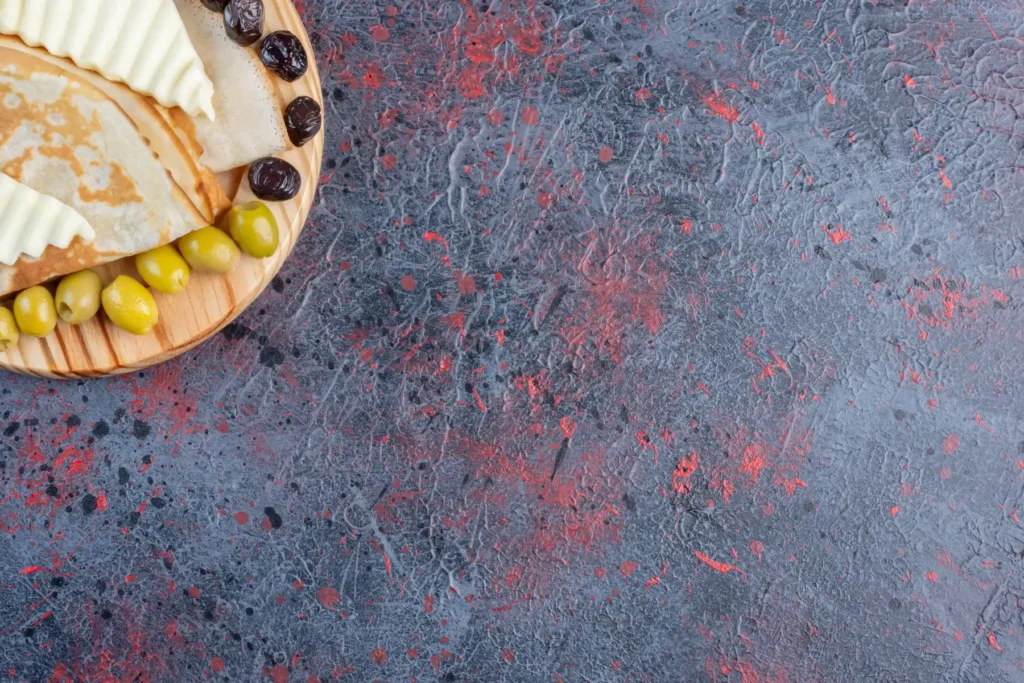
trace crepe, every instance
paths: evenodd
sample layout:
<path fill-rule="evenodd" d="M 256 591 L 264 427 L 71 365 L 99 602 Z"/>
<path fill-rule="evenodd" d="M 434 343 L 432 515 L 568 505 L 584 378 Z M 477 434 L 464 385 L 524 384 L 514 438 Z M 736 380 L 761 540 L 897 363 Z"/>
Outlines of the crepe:
<path fill-rule="evenodd" d="M 213 101 L 213 86 L 178 14 L 172 0 L 0 0 L 0 33 L 19 36 L 29 46 L 41 46 L 55 56 L 68 57 L 81 67 L 99 72 L 109 80 L 125 83 L 138 93 L 149 95 L 167 107 L 180 107 L 193 117 L 203 114 L 212 120 L 215 116 Z"/>
<path fill-rule="evenodd" d="M 218 115 L 216 121 L 200 118 L 193 119 L 195 137 L 204 150 L 200 162 L 217 173 L 242 166 L 264 156 L 271 156 L 289 148 L 282 106 L 273 75 L 261 62 L 255 50 L 244 48 L 228 38 L 221 15 L 205 8 L 200 0 L 174 0 L 192 42 L 205 65 L 214 87 L 213 105 Z M 180 120 L 182 113 L 170 110 L 172 121 L 176 127 L 186 127 L 188 123 Z"/>
<path fill-rule="evenodd" d="M 0 39 L 0 172 L 37 191 L 56 198 L 85 217 L 96 233 L 92 242 L 75 239 L 67 249 L 52 245 L 38 259 L 22 258 L 12 266 L 0 266 L 0 296 L 72 272 L 155 248 L 213 222 L 228 203 L 210 171 L 199 168 L 180 138 L 184 133 L 168 126 L 157 105 L 145 97 L 13 39 Z"/>

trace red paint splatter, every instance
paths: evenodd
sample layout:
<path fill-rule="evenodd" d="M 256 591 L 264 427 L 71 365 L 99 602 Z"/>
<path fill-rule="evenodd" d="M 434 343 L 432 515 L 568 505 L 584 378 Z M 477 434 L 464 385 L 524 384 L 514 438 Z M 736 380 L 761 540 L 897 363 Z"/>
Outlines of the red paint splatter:
<path fill-rule="evenodd" d="M 239 511 L 234 514 L 234 519 L 239 525 L 243 525 L 248 523 L 250 518 L 248 514 L 244 511 Z"/>
<path fill-rule="evenodd" d="M 656 249 L 656 237 L 647 234 L 623 245 L 616 239 L 591 247 L 577 266 L 586 279 L 588 297 L 559 330 L 560 335 L 585 360 L 606 354 L 616 363 L 621 363 L 627 352 L 627 333 L 633 325 L 642 324 L 652 336 L 657 334 L 665 320 L 660 304 L 668 283 L 668 274 Z"/>
<path fill-rule="evenodd" d="M 425 598 L 424 603 L 424 613 L 428 614 L 432 613 L 434 609 L 435 598 L 432 594 L 428 594 Z"/>
<path fill-rule="evenodd" d="M 749 545 L 750 552 L 756 555 L 760 558 L 764 551 L 764 547 L 762 541 L 754 540 Z"/>
<path fill-rule="evenodd" d="M 836 101 L 835 97 L 830 86 L 825 87 L 826 100 L 829 105 L 834 105 Z"/>
<path fill-rule="evenodd" d="M 994 632 L 989 632 L 987 636 L 987 640 L 990 647 L 994 650 L 1002 653 L 1003 649 L 998 642 L 997 638 Z"/>
<path fill-rule="evenodd" d="M 441 316 L 441 323 L 450 328 L 459 330 L 463 334 L 465 334 L 465 314 L 460 311 L 454 313 Z"/>
<path fill-rule="evenodd" d="M 487 120 L 491 125 L 496 126 L 500 126 L 504 123 L 505 117 L 504 113 L 498 109 L 491 109 L 486 116 Z"/>
<path fill-rule="evenodd" d="M 501 655 L 501 660 L 506 663 L 514 663 L 516 658 L 515 659 L 515 654 L 513 649 L 509 648 L 502 648 Z"/>
<path fill-rule="evenodd" d="M 620 573 L 623 577 L 629 577 L 633 575 L 633 574 L 639 566 L 639 563 L 635 561 L 631 561 L 627 560 L 622 562 L 619 569 Z"/>
<path fill-rule="evenodd" d="M 939 173 L 942 184 L 948 189 L 952 189 L 952 183 L 951 181 L 943 169 L 939 168 Z"/>
<path fill-rule="evenodd" d="M 702 101 L 711 113 L 730 122 L 736 122 L 739 118 L 739 114 L 738 110 L 728 104 L 721 98 L 719 93 L 712 93 L 702 98 Z"/>
<path fill-rule="evenodd" d="M 332 608 L 338 604 L 340 600 L 340 595 L 338 591 L 332 587 L 323 587 L 318 590 L 317 597 L 318 602 L 324 607 L 329 609 Z"/>
<path fill-rule="evenodd" d="M 766 453 L 766 448 L 764 444 L 757 442 L 750 444 L 744 448 L 742 456 L 742 462 L 738 471 L 749 474 L 752 480 L 752 485 L 757 483 L 760 474 L 767 464 Z"/>
<path fill-rule="evenodd" d="M 938 578 L 936 572 L 932 571 L 925 574 L 925 578 L 932 582 L 937 582 Z"/>
<path fill-rule="evenodd" d="M 542 49 L 542 43 L 539 36 L 536 32 L 523 29 L 515 29 L 512 34 L 513 41 L 520 50 L 529 55 L 536 55 L 540 53 Z"/>
<path fill-rule="evenodd" d="M 681 457 L 677 464 L 672 476 L 672 487 L 677 493 L 684 494 L 688 494 L 691 490 L 691 485 L 690 478 L 698 468 L 700 461 L 699 454 L 695 451 Z"/>
<path fill-rule="evenodd" d="M 447 252 L 449 250 L 449 246 L 445 238 L 437 233 L 433 232 L 423 232 L 423 239 L 428 242 L 435 241 L 439 242 L 444 245 Z"/>
<path fill-rule="evenodd" d="M 765 139 L 764 132 L 756 121 L 752 122 L 752 127 L 758 140 L 760 146 L 765 146 Z"/>
<path fill-rule="evenodd" d="M 457 85 L 460 95 L 470 100 L 475 100 L 485 95 L 486 91 L 483 84 L 483 79 L 487 72 L 487 68 L 482 65 L 469 65 L 460 72 L 457 81 Z"/>
<path fill-rule="evenodd" d="M 560 419 L 560 427 L 566 439 L 571 439 L 577 427 L 576 422 L 571 417 L 565 416 Z"/>
<path fill-rule="evenodd" d="M 287 667 L 283 665 L 277 665 L 270 669 L 268 673 L 274 683 L 288 683 L 289 677 L 289 671 Z"/>
<path fill-rule="evenodd" d="M 522 117 L 523 123 L 530 126 L 536 125 L 539 121 L 539 112 L 537 108 L 530 106 L 523 109 Z"/>
<path fill-rule="evenodd" d="M 607 163 L 611 161 L 613 157 L 613 151 L 611 147 L 606 145 L 601 147 L 598 157 L 601 163 Z"/>
<path fill-rule="evenodd" d="M 379 42 L 383 42 L 388 40 L 390 36 L 390 32 L 386 26 L 378 24 L 370 27 L 369 32 L 373 40 Z"/>
<path fill-rule="evenodd" d="M 415 278 L 409 274 L 405 274 L 400 280 L 400 285 L 404 291 L 413 291 L 416 287 L 417 282 Z"/>
<path fill-rule="evenodd" d="M 386 170 L 394 170 L 398 164 L 398 160 L 396 154 L 388 153 L 381 156 L 380 160 L 382 168 Z"/>
<path fill-rule="evenodd" d="M 458 291 L 463 295 L 470 296 L 476 292 L 476 282 L 472 275 L 460 273 L 456 273 Z"/>
<path fill-rule="evenodd" d="M 210 668 L 216 673 L 223 671 L 226 665 L 225 661 L 219 657 L 213 657 L 210 662 Z"/>
<path fill-rule="evenodd" d="M 910 76 L 904 73 L 903 79 L 906 87 L 912 89 L 916 87 L 916 83 L 914 79 Z"/>
<path fill-rule="evenodd" d="M 384 85 L 386 81 L 386 77 L 382 69 L 377 64 L 369 64 L 362 78 L 362 83 L 366 88 L 373 89 L 378 89 Z"/>
<path fill-rule="evenodd" d="M 960 436 L 956 433 L 951 433 L 943 440 L 943 451 L 946 455 L 950 455 L 954 453 L 959 449 L 960 443 Z"/>
<path fill-rule="evenodd" d="M 825 226 L 821 226 L 823 231 L 826 232 L 833 243 L 837 245 L 845 241 L 852 239 L 852 235 L 843 229 L 842 225 L 838 225 L 832 230 Z"/>
<path fill-rule="evenodd" d="M 732 565 L 720 562 L 711 558 L 707 555 L 699 551 L 694 551 L 694 555 L 701 561 L 716 571 L 723 573 L 734 571 L 746 578 L 745 572 Z"/>
<path fill-rule="evenodd" d="M 635 92 L 635 99 L 637 104 L 641 104 L 650 98 L 652 94 L 649 88 L 644 87 L 639 89 Z"/>
<path fill-rule="evenodd" d="M 374 664 L 379 666 L 383 666 L 386 664 L 388 657 L 386 650 L 379 647 L 375 648 L 371 651 L 371 658 Z"/>

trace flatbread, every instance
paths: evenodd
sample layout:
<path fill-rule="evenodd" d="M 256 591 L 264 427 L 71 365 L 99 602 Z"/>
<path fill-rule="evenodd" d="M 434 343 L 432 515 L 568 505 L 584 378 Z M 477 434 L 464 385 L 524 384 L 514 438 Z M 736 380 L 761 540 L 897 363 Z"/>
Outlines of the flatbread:
<path fill-rule="evenodd" d="M 108 89 L 118 89 L 119 99 L 112 98 L 69 63 L 5 39 L 0 41 L 0 171 L 29 187 L 64 202 L 86 218 L 95 231 L 95 239 L 88 244 L 77 238 L 66 250 L 50 246 L 39 259 L 22 258 L 13 266 L 0 266 L 0 296 L 62 275 L 158 247 L 212 222 L 227 200 L 214 182 L 204 178 L 175 131 L 168 126 L 151 101 L 117 84 L 108 84 Z"/>
<path fill-rule="evenodd" d="M 216 172 L 227 171 L 247 164 L 261 157 L 274 155 L 291 147 L 284 123 L 283 107 L 273 79 L 277 77 L 262 64 L 255 49 L 242 47 L 228 38 L 222 16 L 205 8 L 199 0 L 175 0 L 181 18 L 214 86 L 213 105 L 217 115 L 216 122 L 203 117 L 193 118 L 195 137 L 204 150 L 201 163 Z M 175 127 L 187 125 L 180 119 L 183 113 L 169 110 Z"/>
<path fill-rule="evenodd" d="M 44 61 L 74 78 L 88 83 L 111 99 L 136 125 L 140 131 L 146 131 L 153 152 L 192 202 L 211 222 L 230 206 L 230 200 L 223 190 L 211 169 L 200 164 L 199 160 L 204 150 L 197 140 L 193 120 L 178 108 L 168 109 L 149 98 L 136 93 L 124 84 L 112 82 L 95 72 L 79 67 L 68 60 L 57 57 L 41 49 L 29 47 L 17 38 L 0 35 L 0 49 L 4 48 L 22 53 L 35 60 Z"/>

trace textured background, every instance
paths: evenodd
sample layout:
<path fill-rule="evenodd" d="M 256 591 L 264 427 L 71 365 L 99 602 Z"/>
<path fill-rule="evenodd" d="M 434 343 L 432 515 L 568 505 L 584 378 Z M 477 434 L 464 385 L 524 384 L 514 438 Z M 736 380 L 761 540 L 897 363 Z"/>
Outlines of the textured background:
<path fill-rule="evenodd" d="M 1016 2 L 755 2 L 748 4 L 648 0 L 304 1 L 299 6 L 315 40 L 328 98 L 327 158 L 310 224 L 278 280 L 238 322 L 193 353 L 147 372 L 112 380 L 58 384 L 5 375 L 0 384 L 0 679 L 15 681 L 507 681 L 599 682 L 1024 681 L 1024 541 L 1021 310 L 1024 106 L 1021 13 Z"/>

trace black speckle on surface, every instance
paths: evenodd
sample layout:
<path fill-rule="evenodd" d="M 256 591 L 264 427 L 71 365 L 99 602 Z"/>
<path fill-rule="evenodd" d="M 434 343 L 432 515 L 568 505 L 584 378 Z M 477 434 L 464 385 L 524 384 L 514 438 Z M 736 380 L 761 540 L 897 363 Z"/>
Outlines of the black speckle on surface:
<path fill-rule="evenodd" d="M 150 425 L 146 422 L 136 419 L 133 424 L 132 433 L 137 439 L 141 441 L 146 439 L 150 435 L 151 429 Z"/>
<path fill-rule="evenodd" d="M 221 333 L 224 337 L 230 341 L 236 341 L 245 338 L 249 332 L 242 324 L 237 321 L 234 321 L 225 326 Z"/>
<path fill-rule="evenodd" d="M 86 494 L 81 501 L 81 507 L 84 514 L 89 515 L 96 511 L 97 505 L 97 497 L 92 494 Z"/>
<path fill-rule="evenodd" d="M 265 507 L 264 513 L 270 522 L 272 528 L 277 529 L 282 526 L 282 518 L 273 507 Z"/>
<path fill-rule="evenodd" d="M 259 363 L 264 366 L 270 368 L 274 368 L 283 363 L 285 358 L 283 353 L 276 347 L 268 345 L 262 348 L 259 355 Z"/>
<path fill-rule="evenodd" d="M 107 422 L 100 420 L 93 425 L 92 435 L 98 439 L 102 438 L 108 435 L 110 430 Z"/>

